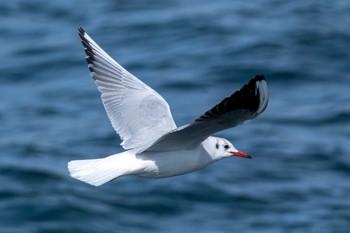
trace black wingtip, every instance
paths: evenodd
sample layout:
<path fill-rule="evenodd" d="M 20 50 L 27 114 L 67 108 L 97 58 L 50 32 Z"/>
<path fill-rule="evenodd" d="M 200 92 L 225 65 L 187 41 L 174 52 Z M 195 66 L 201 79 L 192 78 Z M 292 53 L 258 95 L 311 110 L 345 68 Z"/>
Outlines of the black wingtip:
<path fill-rule="evenodd" d="M 262 81 L 266 82 L 265 79 L 264 75 L 258 74 L 253 78 L 245 85 L 240 89 L 238 93 L 234 93 L 231 97 L 235 96 L 239 96 L 242 101 L 240 104 L 241 108 L 248 109 L 254 111 L 255 111 L 259 108 L 260 102 L 260 97 L 258 93 L 260 87 L 256 84 Z"/>
<path fill-rule="evenodd" d="M 260 81 L 265 80 L 265 79 L 264 75 L 259 74 L 255 76 L 255 78 L 251 79 L 255 81 Z"/>
<path fill-rule="evenodd" d="M 78 28 L 79 32 L 79 36 L 81 40 L 82 45 L 83 44 L 86 55 L 92 57 L 93 55 L 92 49 L 90 44 L 88 40 L 85 35 L 87 33 L 81 28 L 82 27 Z"/>
<path fill-rule="evenodd" d="M 230 96 L 226 98 L 203 115 L 195 121 L 209 120 L 212 119 L 217 119 L 221 116 L 230 112 L 237 110 L 246 110 L 251 112 L 250 120 L 253 118 L 262 112 L 263 112 L 267 104 L 267 100 L 268 96 L 266 83 L 264 75 L 257 75 L 253 78 L 238 91 L 237 91 Z M 266 84 L 257 84 L 263 82 Z M 264 91 L 261 94 L 260 91 Z"/>
<path fill-rule="evenodd" d="M 85 34 L 85 30 L 81 27 L 79 27 L 78 30 L 80 35 L 84 35 Z"/>
<path fill-rule="evenodd" d="M 84 49 L 86 56 L 86 60 L 89 65 L 92 65 L 94 60 L 94 56 L 92 48 L 85 34 L 86 34 L 85 30 L 81 27 L 78 28 L 79 34 L 79 36 L 84 47 Z M 89 69 L 92 73 L 93 71 L 93 70 L 92 66 L 89 66 Z"/>

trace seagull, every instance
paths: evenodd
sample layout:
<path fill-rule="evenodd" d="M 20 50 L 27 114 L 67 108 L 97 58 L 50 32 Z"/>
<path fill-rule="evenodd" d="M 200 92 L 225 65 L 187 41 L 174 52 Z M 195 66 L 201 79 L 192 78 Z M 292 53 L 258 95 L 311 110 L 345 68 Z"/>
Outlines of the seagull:
<path fill-rule="evenodd" d="M 103 158 L 79 160 L 73 160 L 68 163 L 68 169 L 72 177 L 95 186 L 99 186 L 122 176 L 131 175 L 148 178 L 162 178 L 176 176 L 199 170 L 224 158 L 231 157 L 252 158 L 247 153 L 239 151 L 226 139 L 217 137 L 211 135 L 215 133 L 250 121 L 262 113 L 268 105 L 268 88 L 263 75 L 257 75 L 241 88 L 189 124 L 177 127 L 172 117 L 169 105 L 157 92 L 131 74 L 106 53 L 82 28 L 79 28 L 79 35 L 85 51 L 88 67 L 101 95 L 102 102 L 113 127 L 122 140 L 121 145 L 125 151 Z"/>

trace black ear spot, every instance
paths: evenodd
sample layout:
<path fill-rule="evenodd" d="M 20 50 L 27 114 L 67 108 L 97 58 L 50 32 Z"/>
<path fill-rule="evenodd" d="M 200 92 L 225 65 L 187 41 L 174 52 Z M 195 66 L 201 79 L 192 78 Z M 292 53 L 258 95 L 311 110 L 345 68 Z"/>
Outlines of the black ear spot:
<path fill-rule="evenodd" d="M 219 144 L 217 142 L 216 144 L 216 149 L 220 148 L 219 147 Z"/>
<path fill-rule="evenodd" d="M 229 145 L 225 145 L 224 147 L 225 149 L 229 149 Z"/>

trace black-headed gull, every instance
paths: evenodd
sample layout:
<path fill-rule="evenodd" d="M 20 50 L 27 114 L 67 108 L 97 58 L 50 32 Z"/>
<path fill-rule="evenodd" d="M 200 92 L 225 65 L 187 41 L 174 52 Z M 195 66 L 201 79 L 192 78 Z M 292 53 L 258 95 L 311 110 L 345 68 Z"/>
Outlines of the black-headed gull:
<path fill-rule="evenodd" d="M 228 140 L 210 135 L 217 132 L 243 123 L 255 118 L 265 110 L 268 102 L 268 92 L 267 85 L 263 76 L 259 75 L 252 79 L 238 91 L 225 99 L 188 125 L 177 127 L 172 117 L 169 106 L 165 100 L 155 91 L 127 71 L 98 46 L 84 30 L 80 27 L 79 35 L 84 46 L 89 69 L 101 95 L 105 109 L 113 127 L 122 139 L 121 145 L 126 151 L 103 158 L 83 160 L 75 160 L 68 163 L 68 168 L 71 176 L 92 185 L 98 186 L 124 175 L 133 175 L 150 178 L 161 178 L 175 176 L 198 170 L 224 158 L 234 156 L 246 158 L 252 158 L 247 154 L 237 150 Z"/>

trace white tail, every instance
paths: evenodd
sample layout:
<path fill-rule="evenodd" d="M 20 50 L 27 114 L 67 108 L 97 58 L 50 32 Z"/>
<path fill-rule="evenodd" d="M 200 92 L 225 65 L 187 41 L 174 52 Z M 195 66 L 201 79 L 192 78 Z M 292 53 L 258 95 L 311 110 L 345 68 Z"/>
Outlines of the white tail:
<path fill-rule="evenodd" d="M 126 165 L 124 164 L 118 164 L 118 161 L 115 161 L 117 155 L 113 155 L 108 157 L 100 159 L 78 160 L 73 160 L 68 163 L 68 169 L 72 177 L 87 183 L 95 186 L 99 186 L 112 180 L 127 173 L 129 169 L 125 167 L 119 165 Z"/>

